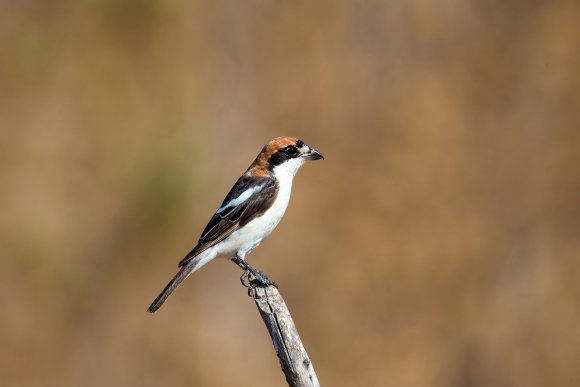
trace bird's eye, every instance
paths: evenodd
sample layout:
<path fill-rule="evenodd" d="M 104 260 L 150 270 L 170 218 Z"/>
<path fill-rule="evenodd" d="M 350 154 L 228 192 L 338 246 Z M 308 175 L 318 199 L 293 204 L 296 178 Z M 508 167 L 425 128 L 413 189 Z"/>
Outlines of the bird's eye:
<path fill-rule="evenodd" d="M 294 146 L 288 146 L 286 150 L 289 155 L 294 156 L 298 153 L 298 149 Z"/>

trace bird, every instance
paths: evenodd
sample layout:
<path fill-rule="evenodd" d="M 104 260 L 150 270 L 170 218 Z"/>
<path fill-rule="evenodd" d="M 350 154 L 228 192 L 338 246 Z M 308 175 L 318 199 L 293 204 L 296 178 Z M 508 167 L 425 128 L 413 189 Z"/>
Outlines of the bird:
<path fill-rule="evenodd" d="M 303 164 L 310 160 L 324 159 L 322 154 L 296 137 L 283 136 L 274 138 L 265 145 L 250 166 L 235 183 L 203 231 L 196 245 L 178 264 L 179 270 L 148 308 L 149 313 L 155 313 L 173 292 L 189 275 L 217 257 L 224 257 L 230 259 L 245 271 L 240 281 L 245 284 L 244 278 L 253 285 L 277 285 L 260 271 L 254 268 L 245 260 L 245 256 L 259 245 L 276 227 L 284 215 L 289 203 L 294 176 Z"/>

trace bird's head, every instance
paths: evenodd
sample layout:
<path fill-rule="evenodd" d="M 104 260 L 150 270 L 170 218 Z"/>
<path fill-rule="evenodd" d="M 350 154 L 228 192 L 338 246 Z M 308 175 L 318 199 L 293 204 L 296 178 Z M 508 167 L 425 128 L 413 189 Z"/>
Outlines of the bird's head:
<path fill-rule="evenodd" d="M 272 173 L 276 175 L 282 173 L 288 173 L 295 174 L 300 167 L 308 160 L 317 160 L 325 158 L 317 150 L 307 145 L 301 140 L 294 137 L 276 137 L 265 145 L 253 164 L 250 166 L 249 171 L 260 174 Z"/>

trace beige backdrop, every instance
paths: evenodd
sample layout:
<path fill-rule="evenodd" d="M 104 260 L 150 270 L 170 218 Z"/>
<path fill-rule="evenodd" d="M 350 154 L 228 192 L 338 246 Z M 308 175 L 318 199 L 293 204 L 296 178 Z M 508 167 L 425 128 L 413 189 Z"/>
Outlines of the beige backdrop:
<path fill-rule="evenodd" d="M 321 151 L 327 160 L 307 165 L 296 178 L 291 206 L 279 229 L 248 258 L 279 283 L 324 386 L 580 386 L 580 76 L 580 3 L 576 1 L 324 1 L 314 2 L 137 0 L 0 1 L 0 385 L 5 386 L 285 386 L 271 343 L 254 306 L 238 282 L 239 268 L 224 260 L 213 262 L 190 278 L 155 316 L 144 311 L 175 271 L 177 263 L 190 248 L 230 187 L 268 139 L 280 135 L 296 135 Z"/>

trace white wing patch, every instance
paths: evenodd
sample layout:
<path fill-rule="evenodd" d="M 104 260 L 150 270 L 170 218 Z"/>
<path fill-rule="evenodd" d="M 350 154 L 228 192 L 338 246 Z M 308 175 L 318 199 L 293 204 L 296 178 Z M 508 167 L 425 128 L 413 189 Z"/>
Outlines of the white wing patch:
<path fill-rule="evenodd" d="M 221 207 L 216 211 L 217 215 L 221 213 L 228 208 L 234 208 L 248 199 L 256 192 L 261 190 L 264 186 L 264 184 L 261 184 L 254 187 L 248 189 L 241 194 L 237 197 L 233 199 L 229 202 Z"/>

